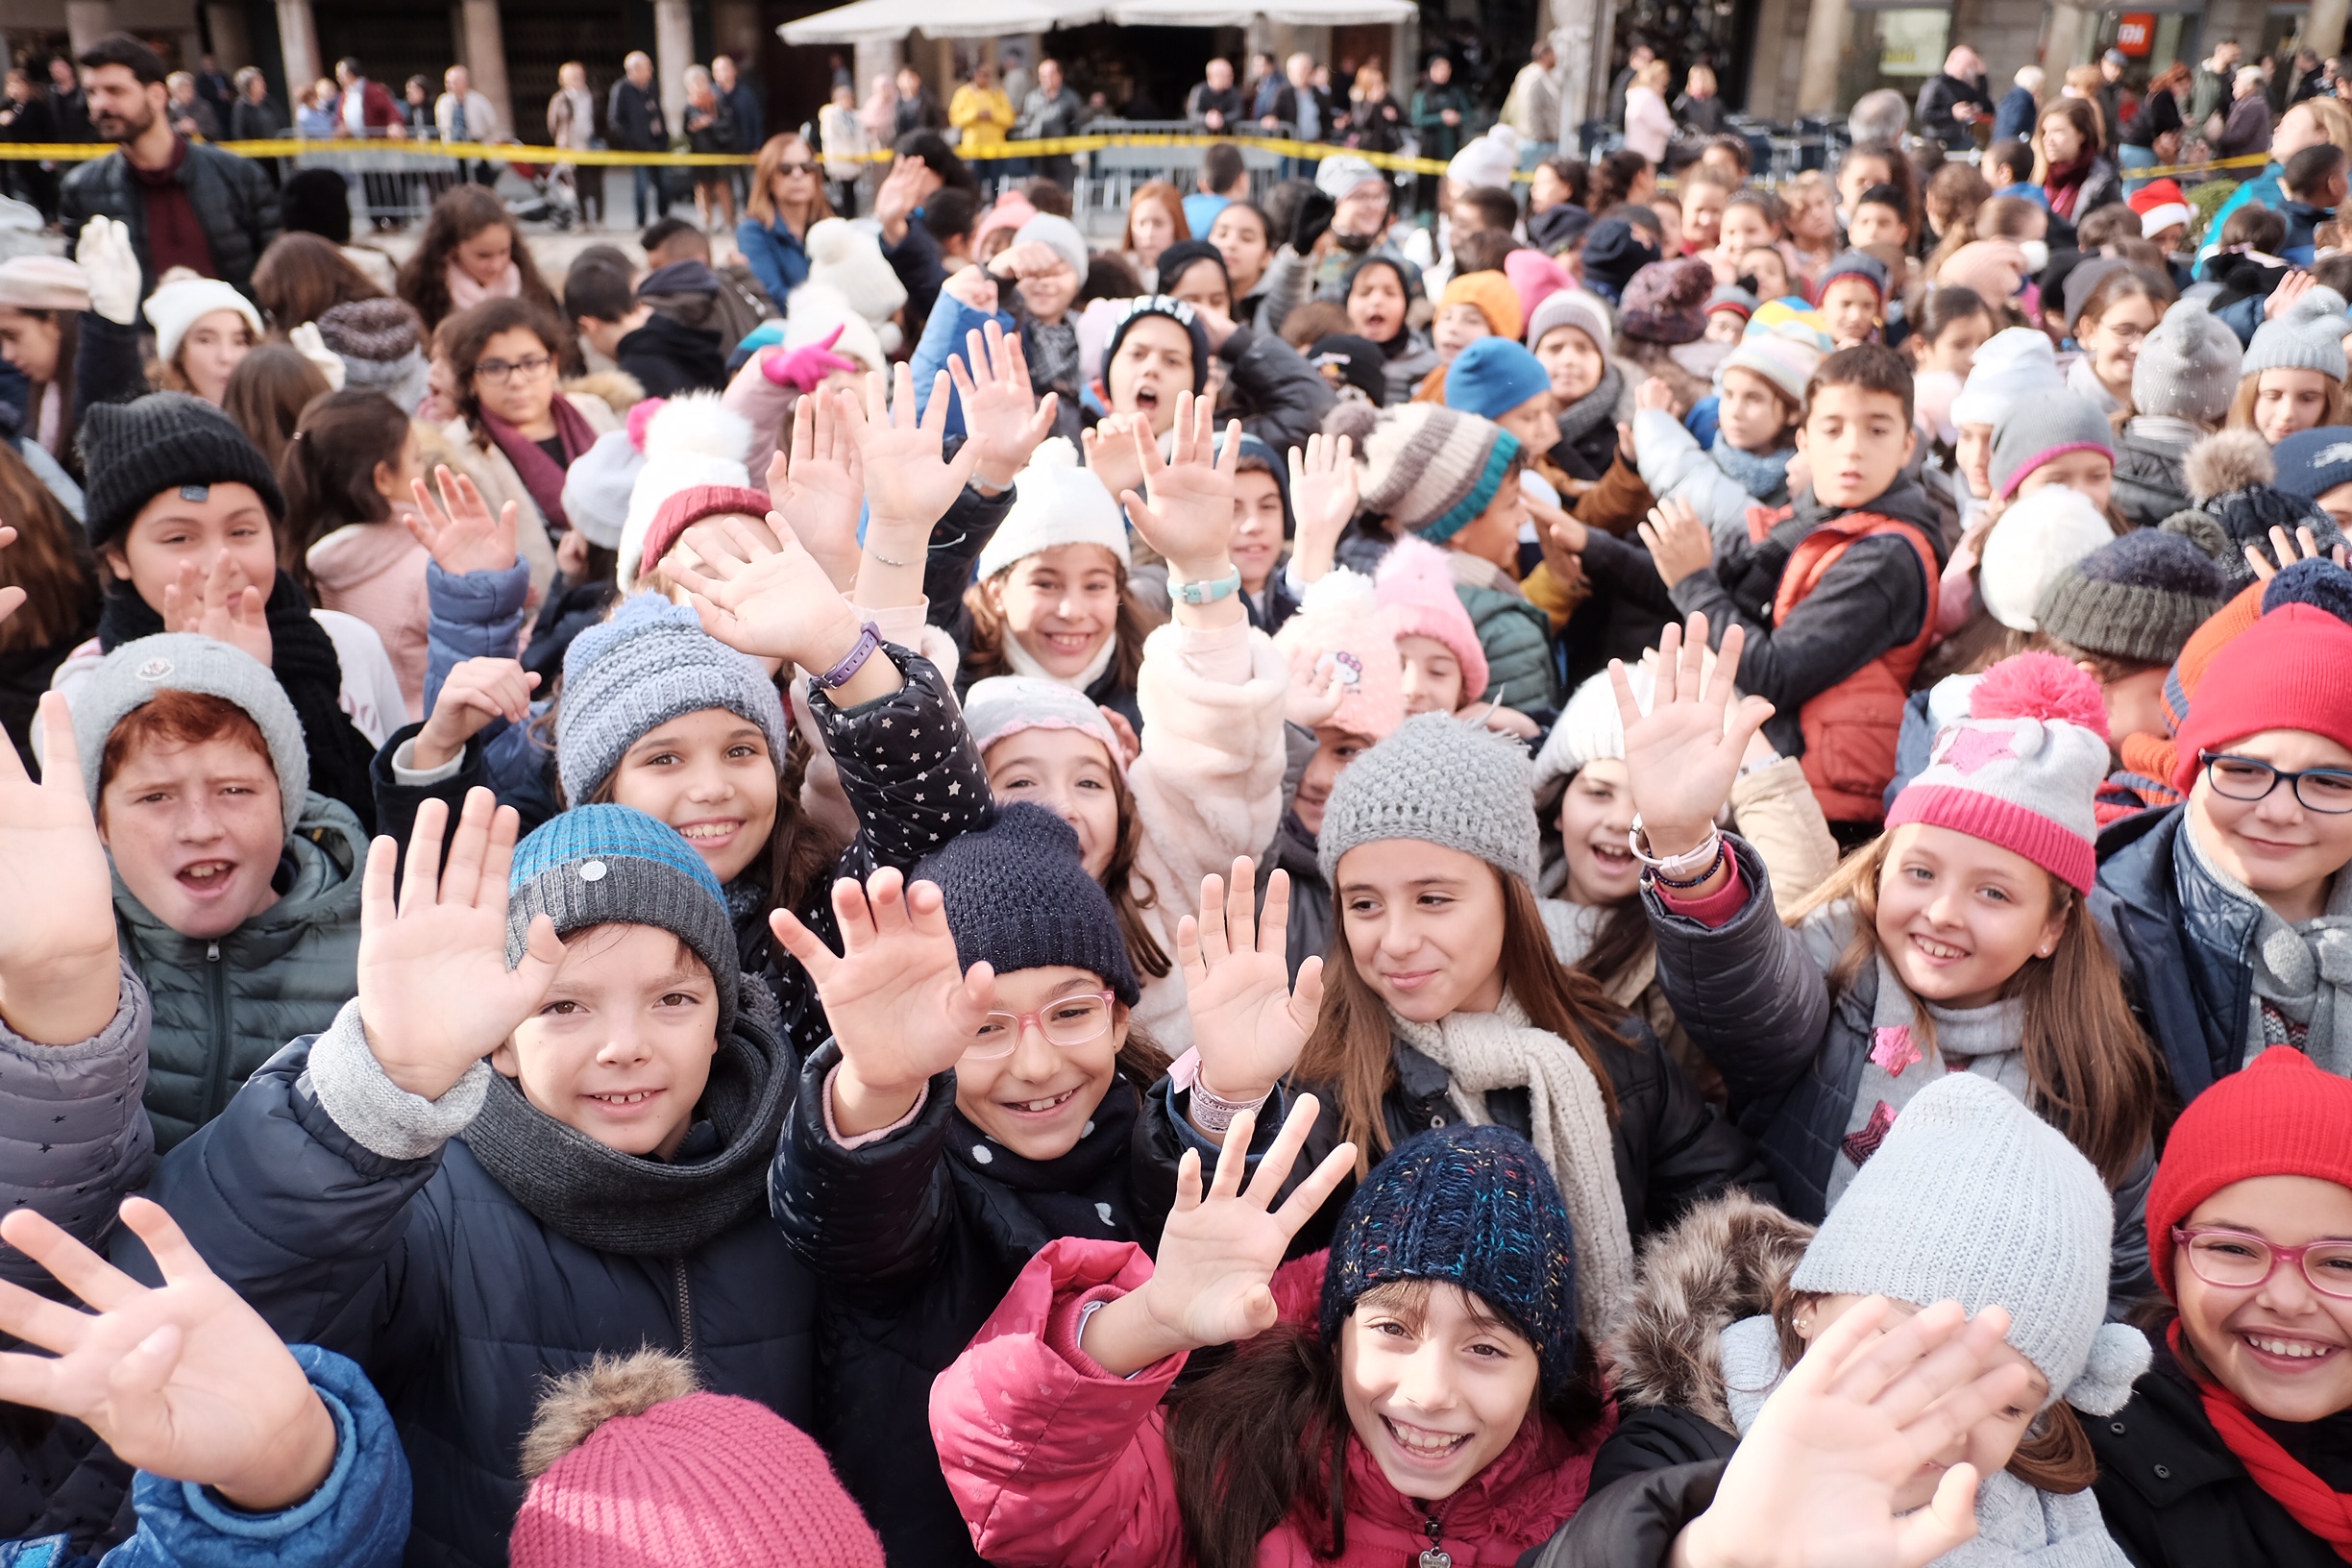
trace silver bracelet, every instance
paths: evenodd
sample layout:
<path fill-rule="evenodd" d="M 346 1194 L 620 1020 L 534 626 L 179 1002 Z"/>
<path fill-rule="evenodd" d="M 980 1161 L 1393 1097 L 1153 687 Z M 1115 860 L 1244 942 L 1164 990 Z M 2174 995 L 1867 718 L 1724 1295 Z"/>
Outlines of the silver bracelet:
<path fill-rule="evenodd" d="M 895 560 L 882 554 L 877 548 L 869 543 L 862 547 L 864 553 L 886 567 L 900 569 L 908 568 L 919 564 L 914 561 Z"/>
<path fill-rule="evenodd" d="M 1253 1100 L 1241 1101 L 1228 1100 L 1216 1094 L 1197 1076 L 1190 1089 L 1190 1118 L 1197 1129 L 1207 1134 L 1223 1135 L 1241 1114 L 1258 1111 L 1270 1096 L 1271 1090 Z"/>

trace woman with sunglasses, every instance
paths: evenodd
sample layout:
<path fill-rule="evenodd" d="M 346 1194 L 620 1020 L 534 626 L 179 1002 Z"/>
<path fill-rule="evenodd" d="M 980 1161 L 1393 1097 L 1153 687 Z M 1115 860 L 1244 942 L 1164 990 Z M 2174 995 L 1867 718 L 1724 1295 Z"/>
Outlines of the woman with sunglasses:
<path fill-rule="evenodd" d="M 736 229 L 737 249 L 779 310 L 785 307 L 789 294 L 807 280 L 811 262 L 804 243 L 810 226 L 834 214 L 824 189 L 822 171 L 809 143 L 797 134 L 786 133 L 770 137 L 760 150 L 746 205 L 746 216 Z"/>
<path fill-rule="evenodd" d="M 2340 874 L 2352 859 L 2352 629 L 2330 609 L 2352 604 L 2352 576 L 2330 562 L 2307 561 L 2288 568 L 2265 591 L 2263 615 L 2214 658 L 2175 736 L 2177 762 L 2171 782 L 2185 803 L 2128 821 L 2106 836 L 2092 910 L 2120 965 L 2135 1010 L 2158 1043 L 2180 1099 L 2190 1101 L 2270 1045 L 2292 1045 L 2337 1075 L 2352 1074 L 2352 878 Z"/>
<path fill-rule="evenodd" d="M 2271 1048 L 2194 1101 L 2175 1124 L 2147 1201 L 2150 1260 L 2168 1305 L 2150 1323 L 2156 1361 L 2114 1418 L 2084 1423 L 2098 1461 L 2097 1499 L 2110 1533 L 2139 1568 L 2263 1563 L 2267 1568 L 2338 1568 L 2352 1552 L 2352 1464 L 2344 1435 L 2352 1421 L 2352 1086 L 2294 1049 Z"/>

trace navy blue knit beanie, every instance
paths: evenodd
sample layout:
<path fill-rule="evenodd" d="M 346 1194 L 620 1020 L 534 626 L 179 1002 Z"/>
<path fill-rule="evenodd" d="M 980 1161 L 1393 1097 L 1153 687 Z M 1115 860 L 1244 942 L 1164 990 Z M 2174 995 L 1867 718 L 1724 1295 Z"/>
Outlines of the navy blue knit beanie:
<path fill-rule="evenodd" d="M 1084 869 L 1076 832 L 1062 818 L 1033 802 L 1015 802 L 1002 806 L 993 824 L 963 834 L 916 865 L 908 881 L 931 881 L 940 888 L 961 965 L 988 962 L 997 973 L 1066 965 L 1101 976 L 1120 1001 L 1132 1008 L 1140 996 L 1115 912 L 1108 894 Z"/>
<path fill-rule="evenodd" d="M 1563 1199 L 1534 1148 L 1518 1134 L 1494 1126 L 1460 1126 L 1421 1133 L 1397 1146 L 1359 1187 L 1345 1207 L 1331 1244 L 1319 1311 L 1323 1343 L 1335 1349 L 1340 1326 L 1361 1295 L 1385 1283 L 1419 1280 L 1453 1283 L 1514 1325 L 1537 1350 L 1544 1396 L 1554 1396 L 1571 1380 L 1576 1339 L 1575 1241 Z"/>

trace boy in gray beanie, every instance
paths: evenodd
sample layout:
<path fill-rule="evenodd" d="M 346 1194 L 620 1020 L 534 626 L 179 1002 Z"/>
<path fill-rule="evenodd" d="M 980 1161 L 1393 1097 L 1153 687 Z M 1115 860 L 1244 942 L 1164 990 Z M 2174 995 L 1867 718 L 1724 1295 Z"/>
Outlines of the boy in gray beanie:
<path fill-rule="evenodd" d="M 2110 751 L 2119 758 L 2126 736 L 2136 733 L 2168 735 L 2161 703 L 2165 678 L 2193 631 L 2221 608 L 2227 597 L 2226 577 L 2212 556 L 2184 535 L 2155 529 L 2137 529 L 2059 569 L 2045 588 L 2035 612 L 2036 624 L 2057 653 L 2086 668 L 2099 683 L 2107 710 Z"/>
<path fill-rule="evenodd" d="M 2190 502 L 2182 463 L 2196 437 L 2218 427 L 2226 417 L 2242 374 L 2242 349 L 2235 333 L 2198 300 L 2176 302 L 2143 341 L 2132 380 L 2133 418 L 2124 425 L 2118 447 L 2112 502 L 2129 524 L 2150 529 Z"/>

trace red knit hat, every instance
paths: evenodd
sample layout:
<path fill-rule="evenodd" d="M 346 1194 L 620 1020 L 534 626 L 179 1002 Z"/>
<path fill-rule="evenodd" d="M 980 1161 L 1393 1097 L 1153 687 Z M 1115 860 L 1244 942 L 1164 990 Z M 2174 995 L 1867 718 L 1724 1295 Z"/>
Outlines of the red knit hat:
<path fill-rule="evenodd" d="M 2223 751 L 2233 743 L 2268 730 L 2295 730 L 2316 734 L 2352 749 L 2352 688 L 2342 674 L 2352 667 L 2352 625 L 2315 604 L 2292 600 L 2267 612 L 2219 651 L 2203 676 L 2176 736 L 2178 750 L 2171 783 L 2184 796 L 2191 792 L 2199 770 L 2199 751 Z"/>
<path fill-rule="evenodd" d="M 711 516 L 738 513 L 763 519 L 772 507 L 772 498 L 765 490 L 730 485 L 707 484 L 677 491 L 662 502 L 647 533 L 637 571 L 638 576 L 649 576 L 684 530 L 696 523 Z"/>
<path fill-rule="evenodd" d="M 2352 1081 L 2327 1072 L 2291 1046 L 2267 1049 L 2243 1070 L 2225 1076 L 2192 1102 L 2173 1126 L 2146 1202 L 2146 1237 L 2154 1278 L 2169 1297 L 2172 1293 L 2173 1228 L 2213 1193 L 2241 1181 L 2278 1175 L 2305 1176 L 2352 1188 Z"/>

